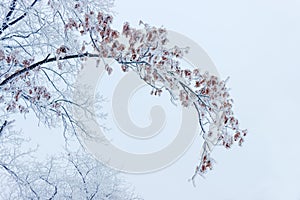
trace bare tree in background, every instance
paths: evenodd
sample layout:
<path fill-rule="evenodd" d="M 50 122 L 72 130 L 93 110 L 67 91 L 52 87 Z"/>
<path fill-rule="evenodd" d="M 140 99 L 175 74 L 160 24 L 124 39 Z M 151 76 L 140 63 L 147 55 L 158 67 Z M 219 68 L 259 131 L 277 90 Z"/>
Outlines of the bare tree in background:
<path fill-rule="evenodd" d="M 8 128 L 3 128 L 0 140 L 0 178 L 1 182 L 0 189 L 0 199 L 7 200 L 24 199 L 85 199 L 90 200 L 94 199 L 115 200 L 131 200 L 138 199 L 122 179 L 118 177 L 115 171 L 105 166 L 86 153 L 81 150 L 73 152 L 69 152 L 60 156 L 51 157 L 47 162 L 37 162 L 33 156 L 35 149 L 29 149 L 24 152 L 26 141 L 19 133 L 9 131 Z"/>
<path fill-rule="evenodd" d="M 192 106 L 197 110 L 201 132 L 204 141 L 201 151 L 200 161 L 195 170 L 195 174 L 203 174 L 213 167 L 210 155 L 215 146 L 221 145 L 229 149 L 235 141 L 241 146 L 248 130 L 241 130 L 232 110 L 233 101 L 230 97 L 226 83 L 218 78 L 207 73 L 201 73 L 196 69 L 192 71 L 181 67 L 179 61 L 184 56 L 186 49 L 177 47 L 167 48 L 167 31 L 163 28 L 157 28 L 141 22 L 142 30 L 132 28 L 128 23 L 124 23 L 121 33 L 113 28 L 111 26 L 113 18 L 108 12 L 113 2 L 108 0 L 97 1 L 89 0 L 50 0 L 46 1 L 40 0 L 9 0 L 0 2 L 1 21 L 0 30 L 0 85 L 1 121 L 5 126 L 5 121 L 11 121 L 15 113 L 25 114 L 32 111 L 40 121 L 50 127 L 55 126 L 63 126 L 66 142 L 70 136 L 78 136 L 76 129 L 82 130 L 89 134 L 88 127 L 84 127 L 80 122 L 75 120 L 71 114 L 71 110 L 74 105 L 81 109 L 85 109 L 87 114 L 93 114 L 86 110 L 85 104 L 78 104 L 72 101 L 73 83 L 85 60 L 90 57 L 98 58 L 98 62 L 104 62 L 108 58 L 116 60 L 124 72 L 132 70 L 152 88 L 151 94 L 158 95 L 165 90 L 170 94 L 172 101 L 181 102 L 182 106 Z M 109 75 L 114 69 L 106 63 L 105 68 Z M 121 34 L 127 39 L 125 44 L 120 39 Z M 85 96 L 87 104 L 89 98 Z"/>
<path fill-rule="evenodd" d="M 75 41 L 78 35 L 65 32 L 66 21 L 72 17 L 82 17 L 84 11 L 94 8 L 102 12 L 108 12 L 113 2 L 109 0 L 95 2 L 91 1 L 45 1 L 11 0 L 9 1 L 1 1 L 0 6 L 0 85 L 0 124 L 0 192 L 0 199 L 108 199 L 137 199 L 115 171 L 103 165 L 81 149 L 75 152 L 68 151 L 60 156 L 52 157 L 46 162 L 37 162 L 34 156 L 37 148 L 25 150 L 24 145 L 27 141 L 21 133 L 15 132 L 13 126 L 15 117 L 20 114 L 25 116 L 30 112 L 34 113 L 39 121 L 49 127 L 63 126 L 66 143 L 74 133 L 76 123 L 69 114 L 70 106 L 75 104 L 71 101 L 72 89 L 72 83 L 81 65 L 83 55 L 71 56 L 77 59 L 65 59 L 66 62 L 59 61 L 66 51 L 79 53 L 78 48 L 84 41 Z M 78 11 L 74 7 L 80 6 Z M 84 109 L 84 105 L 77 106 Z"/>

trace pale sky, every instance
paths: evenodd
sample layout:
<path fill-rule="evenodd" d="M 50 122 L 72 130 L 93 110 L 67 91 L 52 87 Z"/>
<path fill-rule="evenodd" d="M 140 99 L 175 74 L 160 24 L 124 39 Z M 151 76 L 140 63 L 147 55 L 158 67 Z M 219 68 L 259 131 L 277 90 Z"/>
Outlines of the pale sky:
<path fill-rule="evenodd" d="M 215 149 L 213 156 L 217 163 L 212 171 L 207 174 L 205 179 L 200 177 L 196 179 L 196 188 L 188 180 L 191 176 L 199 158 L 200 142 L 200 137 L 196 139 L 189 150 L 174 164 L 157 172 L 136 175 L 124 174 L 126 180 L 135 187 L 137 193 L 147 200 L 201 200 L 300 200 L 300 148 L 298 144 L 300 140 L 300 132 L 298 127 L 300 106 L 299 82 L 300 66 L 300 0 L 229 0 L 225 1 L 217 0 L 204 1 L 200 0 L 186 0 L 182 1 L 164 0 L 139 1 L 135 0 L 116 0 L 114 9 L 117 13 L 114 20 L 114 27 L 120 29 L 124 21 L 128 21 L 134 26 L 138 26 L 139 19 L 156 26 L 163 26 L 168 29 L 184 34 L 204 48 L 215 64 L 223 79 L 230 75 L 229 85 L 232 89 L 231 94 L 235 101 L 234 110 L 243 128 L 248 128 L 249 133 L 242 148 L 236 147 L 228 151 L 221 147 Z M 21 124 L 23 131 L 33 134 L 36 140 L 44 140 L 48 142 L 40 146 L 42 150 L 53 149 L 50 135 L 45 139 L 44 132 L 52 132 L 48 130 L 33 129 L 33 126 Z M 144 118 L 146 124 L 149 117 L 142 114 L 149 112 L 141 108 L 132 107 L 140 112 L 136 112 L 132 119 L 141 124 Z M 154 151 L 156 146 L 147 145 L 147 149 L 135 148 L 134 151 Z M 173 135 L 167 134 L 165 142 L 172 139 Z M 163 140 L 159 147 L 163 147 Z M 132 147 L 141 147 L 137 145 Z"/>
<path fill-rule="evenodd" d="M 123 21 L 129 21 L 133 26 L 137 26 L 140 19 L 150 24 L 167 28 L 182 33 L 195 41 L 204 48 L 214 62 L 223 78 L 230 76 L 229 85 L 232 89 L 231 94 L 235 100 L 235 112 L 241 122 L 241 126 L 249 129 L 249 133 L 243 148 L 235 147 L 231 150 L 215 149 L 214 157 L 217 162 L 213 171 L 208 174 L 205 179 L 198 177 L 196 189 L 187 181 L 192 174 L 197 161 L 200 143 L 197 139 L 188 152 L 177 162 L 172 166 L 158 172 L 141 175 L 126 175 L 128 181 L 135 185 L 137 193 L 141 194 L 146 200 L 181 199 L 242 200 L 300 200 L 300 169 L 299 148 L 300 134 L 298 126 L 300 117 L 298 117 L 300 96 L 298 87 L 300 83 L 299 79 L 300 65 L 299 53 L 300 45 L 300 1 L 294 0 L 243 0 L 213 1 L 193 0 L 178 1 L 170 0 L 158 0 L 144 1 L 128 0 L 124 1 L 116 0 L 116 8 L 115 27 L 121 27 Z"/>

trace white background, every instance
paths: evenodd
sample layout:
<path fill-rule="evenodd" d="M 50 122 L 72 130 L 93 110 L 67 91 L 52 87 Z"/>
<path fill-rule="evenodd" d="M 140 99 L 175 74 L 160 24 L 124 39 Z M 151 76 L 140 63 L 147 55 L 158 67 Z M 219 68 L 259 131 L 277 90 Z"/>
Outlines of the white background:
<path fill-rule="evenodd" d="M 123 174 L 136 189 L 136 192 L 147 200 L 202 200 L 300 200 L 300 161 L 299 157 L 300 149 L 299 145 L 300 137 L 298 125 L 300 119 L 298 115 L 300 97 L 299 93 L 300 51 L 300 1 L 284 0 L 234 0 L 220 1 L 186 0 L 182 1 L 162 0 L 141 1 L 133 0 L 116 0 L 114 27 L 120 30 L 124 21 L 128 21 L 137 28 L 140 19 L 152 25 L 159 26 L 184 34 L 199 44 L 205 50 L 215 63 L 222 77 L 230 76 L 229 85 L 232 89 L 231 94 L 235 100 L 234 110 L 240 121 L 242 127 L 250 129 L 243 148 L 235 147 L 229 151 L 218 147 L 214 152 L 214 157 L 217 162 L 213 171 L 209 172 L 205 179 L 197 177 L 195 188 L 188 180 L 192 175 L 199 158 L 200 138 L 196 140 L 187 153 L 173 165 L 158 172 L 139 175 Z M 32 135 L 34 139 L 41 142 L 40 150 L 45 151 L 57 148 L 63 144 L 57 144 L 54 137 L 62 133 L 54 129 L 50 130 L 41 128 L 37 129 L 32 125 L 38 122 L 23 121 L 21 126 L 25 134 Z M 144 113 L 143 107 L 137 109 Z"/>
<path fill-rule="evenodd" d="M 164 0 L 139 1 L 135 0 L 115 0 L 117 14 L 114 21 L 116 28 L 120 29 L 124 21 L 129 21 L 132 25 L 137 27 L 140 19 L 152 25 L 165 27 L 188 36 L 204 48 L 215 63 L 222 77 L 230 76 L 229 85 L 232 89 L 231 94 L 235 100 L 235 112 L 241 122 L 241 126 L 249 129 L 249 134 L 243 147 L 235 147 L 229 151 L 222 148 L 216 149 L 214 156 L 217 162 L 213 171 L 208 174 L 205 179 L 198 177 L 195 189 L 189 181 L 199 157 L 200 142 L 196 141 L 188 152 L 175 164 L 159 172 L 141 175 L 125 175 L 135 187 L 137 192 L 147 200 L 182 199 L 194 200 L 199 199 L 222 200 L 273 200 L 300 199 L 300 161 L 299 157 L 300 149 L 299 145 L 300 137 L 298 125 L 299 121 L 299 96 L 300 48 L 300 1 L 292 0 L 229 0 L 225 1 L 217 0 L 206 1 L 200 0 L 186 0 L 182 1 Z"/>

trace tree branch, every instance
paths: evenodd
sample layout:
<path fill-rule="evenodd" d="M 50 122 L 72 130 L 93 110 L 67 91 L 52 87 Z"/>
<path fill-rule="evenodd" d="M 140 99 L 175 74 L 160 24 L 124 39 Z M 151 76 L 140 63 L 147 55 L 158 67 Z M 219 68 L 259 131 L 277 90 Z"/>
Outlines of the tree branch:
<path fill-rule="evenodd" d="M 0 87 L 5 85 L 6 84 L 11 81 L 18 76 L 28 71 L 32 70 L 41 65 L 44 64 L 52 62 L 59 60 L 67 60 L 76 58 L 89 57 L 99 57 L 99 55 L 97 54 L 93 54 L 86 52 L 87 53 L 79 54 L 69 55 L 62 58 L 53 57 L 49 58 L 50 54 L 43 60 L 31 65 L 28 67 L 24 68 L 21 70 L 17 72 L 16 72 L 5 79 L 0 83 Z"/>
<path fill-rule="evenodd" d="M 3 23 L 2 28 L 4 25 L 4 23 L 5 25 L 7 21 L 8 22 L 11 16 L 14 11 L 16 6 L 16 1 L 18 0 L 13 0 L 12 3 L 11 3 L 9 8 L 10 10 L 7 14 L 5 18 L 5 22 Z"/>
<path fill-rule="evenodd" d="M 1 127 L 0 128 L 0 137 L 2 134 L 2 132 L 5 127 L 6 125 L 7 127 L 7 120 L 5 120 L 5 121 Z"/>
<path fill-rule="evenodd" d="M 16 19 L 11 22 L 7 23 L 7 21 L 10 19 L 10 17 L 15 8 L 15 2 L 16 0 L 13 2 L 12 3 L 10 7 L 10 12 L 7 14 L 6 19 L 7 19 L 9 19 L 4 22 L 0 30 L 0 36 L 4 31 L 4 30 L 8 28 L 9 26 L 13 25 L 21 20 L 27 15 L 28 11 L 23 13 L 23 14 Z M 26 9 L 31 9 L 37 2 L 39 0 L 34 0 L 34 1 L 30 6 L 29 8 Z"/>

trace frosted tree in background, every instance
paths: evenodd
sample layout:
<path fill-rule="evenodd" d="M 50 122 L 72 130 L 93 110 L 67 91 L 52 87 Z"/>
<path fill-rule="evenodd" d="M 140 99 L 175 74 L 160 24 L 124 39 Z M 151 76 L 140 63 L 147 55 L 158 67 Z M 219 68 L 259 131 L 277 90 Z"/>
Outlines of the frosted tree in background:
<path fill-rule="evenodd" d="M 76 123 L 69 114 L 71 104 L 72 83 L 81 65 L 82 60 L 78 59 L 70 60 L 64 63 L 59 61 L 67 49 L 73 49 L 77 52 L 78 47 L 83 41 L 75 41 L 78 35 L 64 31 L 66 22 L 70 17 L 83 16 L 83 11 L 73 12 L 75 5 L 74 1 L 42 1 L 13 0 L 0 2 L 0 82 L 0 120 L 1 124 L 0 129 L 0 199 L 121 199 L 132 200 L 137 198 L 134 194 L 119 177 L 114 170 L 104 166 L 81 149 L 75 152 L 76 145 L 70 145 L 73 151 L 68 150 L 59 156 L 53 157 L 46 162 L 36 161 L 35 154 L 37 148 L 25 150 L 25 144 L 29 141 L 20 133 L 15 132 L 14 127 L 15 118 L 19 115 L 27 116 L 29 112 L 33 113 L 39 121 L 49 127 L 63 126 L 66 143 L 76 133 L 72 131 Z M 100 1 L 96 3 L 92 1 L 77 1 L 81 10 L 93 7 L 106 13 L 112 5 L 112 1 Z M 84 109 L 84 105 L 77 106 Z M 85 56 L 75 56 L 79 58 Z"/>
<path fill-rule="evenodd" d="M 163 28 L 156 28 L 140 21 L 141 29 L 135 29 L 125 22 L 121 32 L 112 28 L 112 16 L 109 9 L 113 2 L 108 0 L 103 1 L 81 0 L 74 1 L 68 0 L 50 0 L 46 1 L 11 0 L 0 3 L 1 14 L 0 37 L 0 85 L 1 119 L 3 126 L 14 119 L 16 113 L 25 114 L 32 111 L 40 121 L 50 127 L 55 126 L 63 126 L 66 143 L 70 137 L 78 137 L 77 129 L 83 130 L 89 135 L 88 127 L 84 126 L 73 118 L 71 110 L 74 105 L 85 110 L 87 114 L 94 115 L 86 108 L 86 104 L 78 104 L 72 101 L 72 96 L 74 89 L 73 84 L 86 59 L 92 57 L 97 58 L 99 64 L 109 58 L 119 62 L 121 70 L 125 72 L 132 70 L 152 88 L 151 94 L 159 96 L 163 91 L 167 91 L 174 102 L 181 102 L 182 106 L 195 108 L 198 113 L 199 123 L 204 143 L 201 149 L 200 161 L 196 168 L 195 175 L 205 173 L 212 168 L 213 161 L 210 156 L 214 146 L 221 145 L 229 149 L 235 141 L 241 146 L 248 131 L 239 129 L 239 123 L 233 113 L 232 108 L 233 101 L 230 97 L 226 83 L 217 77 L 196 70 L 190 70 L 180 65 L 180 60 L 188 50 L 184 47 L 166 48 L 168 40 L 167 31 Z M 105 68 L 108 74 L 113 73 L 113 68 L 105 63 Z M 90 98 L 83 95 L 88 105 Z M 126 42 L 120 39 L 121 36 L 126 38 Z"/>
<path fill-rule="evenodd" d="M 136 197 L 129 187 L 126 185 L 122 179 L 118 177 L 115 171 L 105 166 L 86 153 L 81 150 L 73 152 L 69 151 L 65 154 L 58 156 L 52 157 L 45 162 L 37 162 L 32 155 L 36 149 L 26 149 L 26 141 L 22 135 L 16 132 L 9 131 L 9 123 L 1 130 L 0 147 L 0 178 L 1 182 L 0 187 L 0 199 L 7 200 L 24 199 L 86 199 L 90 200 L 94 199 L 129 200 L 141 199 Z"/>

